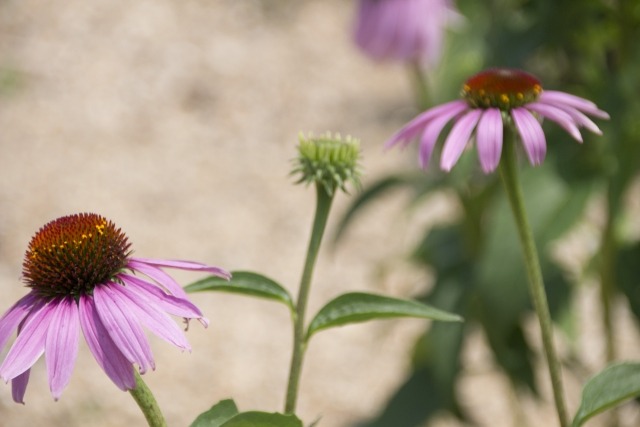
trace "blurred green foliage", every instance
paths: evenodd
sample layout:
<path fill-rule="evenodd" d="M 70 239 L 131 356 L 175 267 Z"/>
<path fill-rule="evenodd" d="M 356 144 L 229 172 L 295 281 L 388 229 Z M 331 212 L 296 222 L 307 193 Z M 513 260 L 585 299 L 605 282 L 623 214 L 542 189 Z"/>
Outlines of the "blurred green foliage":
<path fill-rule="evenodd" d="M 467 19 L 463 27 L 449 34 L 447 50 L 438 69 L 430 72 L 433 84 L 432 104 L 455 99 L 465 78 L 483 69 L 496 66 L 522 68 L 540 77 L 544 88 L 569 92 L 591 100 L 611 115 L 610 122 L 597 121 L 605 135 L 597 136 L 584 132 L 585 143 L 579 145 L 555 124 L 545 124 L 548 152 L 544 166 L 523 168 L 523 188 L 541 259 L 553 320 L 562 323 L 571 313 L 572 292 L 578 284 L 569 282 L 566 274 L 549 253 L 549 245 L 582 219 L 587 200 L 599 194 L 606 202 L 606 220 L 599 252 L 590 264 L 611 295 L 625 295 L 636 317 L 640 315 L 640 243 L 617 233 L 624 213 L 625 197 L 640 168 L 640 53 L 640 2 L 631 0 L 607 1 L 597 0 L 457 0 L 457 6 Z M 375 419 L 364 421 L 360 427 L 415 427 L 424 425 L 432 416 L 448 413 L 472 423 L 457 399 L 456 381 L 460 371 L 460 355 L 466 335 L 481 328 L 496 361 L 515 387 L 536 392 L 532 362 L 536 354 L 523 332 L 522 321 L 531 311 L 522 257 L 514 224 L 496 175 L 482 176 L 475 155 L 467 152 L 449 175 L 436 170 L 406 171 L 383 177 L 360 193 L 344 217 L 336 235 L 338 239 L 346 227 L 382 194 L 402 188 L 413 190 L 413 203 L 425 203 L 432 192 L 446 190 L 455 194 L 463 213 L 457 221 L 425 230 L 423 239 L 413 251 L 413 261 L 434 273 L 435 282 L 423 300 L 437 307 L 464 316 L 465 324 L 433 324 L 416 343 L 413 356 L 413 370 Z"/>

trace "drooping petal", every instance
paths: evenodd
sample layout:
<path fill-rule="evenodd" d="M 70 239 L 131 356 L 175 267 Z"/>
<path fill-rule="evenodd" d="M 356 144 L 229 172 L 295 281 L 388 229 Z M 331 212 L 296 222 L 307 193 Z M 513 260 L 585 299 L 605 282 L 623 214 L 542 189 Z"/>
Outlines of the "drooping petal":
<path fill-rule="evenodd" d="M 33 310 L 25 320 L 22 328 L 18 334 L 17 338 L 0 367 L 0 376 L 4 381 L 8 381 L 16 377 L 30 368 L 40 357 L 44 353 L 45 345 L 45 338 L 52 318 L 51 313 L 58 301 L 54 300 L 46 304 L 41 305 L 37 310 Z"/>
<path fill-rule="evenodd" d="M 189 300 L 173 296 L 164 292 L 158 287 L 139 278 L 131 275 L 123 274 L 119 274 L 119 279 L 129 286 L 132 291 L 140 294 L 145 298 L 150 300 L 164 311 L 170 314 L 188 319 L 190 318 L 203 319 L 208 324 L 201 311 L 192 303 Z"/>
<path fill-rule="evenodd" d="M 3 348 L 14 331 L 27 315 L 34 310 L 38 310 L 36 306 L 44 304 L 44 301 L 33 293 L 29 293 L 16 302 L 0 319 L 0 350 Z"/>
<path fill-rule="evenodd" d="M 563 110 L 551 105 L 540 103 L 529 103 L 525 108 L 538 114 L 555 122 L 568 132 L 574 139 L 581 143 L 584 142 L 577 126 L 575 122 L 571 116 Z"/>
<path fill-rule="evenodd" d="M 531 164 L 535 166 L 542 163 L 546 154 L 546 142 L 543 130 L 540 124 L 532 114 L 524 108 L 516 108 L 511 110 L 511 115 L 517 128 L 527 155 Z"/>
<path fill-rule="evenodd" d="M 12 399 L 17 403 L 24 404 L 24 398 L 28 384 L 30 376 L 30 369 L 27 370 L 11 380 L 12 394 Z"/>
<path fill-rule="evenodd" d="M 441 158 L 441 168 L 446 171 L 450 171 L 461 155 L 470 138 L 472 133 L 483 111 L 478 109 L 473 109 L 460 118 L 453 127 L 445 142 Z"/>
<path fill-rule="evenodd" d="M 129 390 L 135 388 L 135 380 L 132 362 L 126 358 L 112 339 L 102 322 L 97 312 L 93 299 L 87 296 L 82 296 L 79 301 L 79 317 L 84 336 L 88 346 L 98 364 L 112 381 L 122 390 Z"/>
<path fill-rule="evenodd" d="M 50 389 L 55 401 L 59 399 L 64 388 L 68 385 L 78 353 L 79 326 L 78 311 L 77 306 L 72 297 L 67 297 L 55 304 L 50 314 L 51 320 L 47 333 L 45 341 L 45 357 L 49 379 Z"/>
<path fill-rule="evenodd" d="M 402 141 L 409 142 L 421 132 L 430 121 L 442 115 L 447 115 L 452 114 L 451 117 L 456 115 L 468 108 L 468 104 L 462 100 L 455 100 L 427 110 L 416 117 L 392 136 L 385 144 L 384 148 L 389 148 Z"/>
<path fill-rule="evenodd" d="M 225 269 L 196 262 L 179 260 L 169 260 L 159 259 L 139 258 L 131 258 L 132 261 L 158 267 L 165 267 L 191 271 L 208 272 L 220 277 L 228 279 L 231 278 L 231 274 L 227 271 Z"/>
<path fill-rule="evenodd" d="M 419 161 L 421 168 L 426 168 L 430 160 L 434 148 L 440 134 L 445 125 L 452 119 L 463 111 L 469 107 L 465 105 L 459 105 L 455 108 L 452 108 L 445 111 L 426 124 L 420 142 L 420 152 Z"/>
<path fill-rule="evenodd" d="M 564 105 L 559 105 L 557 106 L 571 116 L 574 122 L 579 126 L 581 126 L 598 135 L 602 135 L 602 132 L 598 126 L 588 117 L 580 111 L 570 106 Z"/>
<path fill-rule="evenodd" d="M 141 294 L 134 292 L 127 286 L 117 286 L 110 290 L 120 294 L 122 302 L 126 301 L 126 305 L 133 315 L 146 327 L 156 335 L 170 343 L 182 349 L 190 350 L 191 348 L 183 332 L 171 318 L 159 307 L 154 305 L 152 301 Z"/>
<path fill-rule="evenodd" d="M 187 297 L 186 293 L 182 287 L 168 274 L 157 267 L 136 260 L 132 258 L 128 263 L 127 267 L 134 271 L 142 273 L 149 277 L 162 286 L 169 292 L 175 296 L 186 299 Z"/>
<path fill-rule="evenodd" d="M 129 302 L 112 289 L 122 285 L 114 283 L 110 283 L 99 286 L 94 289 L 94 296 L 95 308 L 102 323 L 113 341 L 129 362 L 137 364 L 141 373 L 145 373 L 149 367 L 155 369 L 153 357 L 148 341 L 139 323 L 139 319 L 131 312 Z"/>
<path fill-rule="evenodd" d="M 485 110 L 480 119 L 477 127 L 476 136 L 476 141 L 479 159 L 484 173 L 489 173 L 495 170 L 499 163 L 501 156 L 503 141 L 503 124 L 500 110 L 496 108 L 490 108 Z"/>
<path fill-rule="evenodd" d="M 608 113 L 599 109 L 595 103 L 580 97 L 570 94 L 558 91 L 552 91 L 545 90 L 541 94 L 537 102 L 553 105 L 560 107 L 563 105 L 572 107 L 591 115 L 603 119 L 609 119 L 610 117 Z"/>

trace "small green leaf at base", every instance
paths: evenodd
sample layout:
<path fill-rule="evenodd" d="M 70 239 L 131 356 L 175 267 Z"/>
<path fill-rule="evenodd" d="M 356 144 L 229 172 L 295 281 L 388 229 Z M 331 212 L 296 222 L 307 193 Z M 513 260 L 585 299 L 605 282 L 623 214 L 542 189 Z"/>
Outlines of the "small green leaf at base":
<path fill-rule="evenodd" d="M 303 427 L 302 423 L 295 415 L 287 415 L 276 413 L 270 413 L 254 411 L 252 411 L 239 414 L 220 426 L 221 427 Z"/>
<path fill-rule="evenodd" d="M 190 426 L 191 427 L 219 427 L 234 417 L 239 413 L 236 405 L 234 401 L 230 399 L 222 400 L 207 411 L 200 414 Z"/>
<path fill-rule="evenodd" d="M 234 401 L 230 399 L 223 400 L 216 404 L 209 410 L 199 415 L 189 427 L 303 427 L 302 422 L 294 415 L 287 415 L 276 413 L 270 413 L 255 411 L 250 411 L 241 413 L 240 414 Z"/>
<path fill-rule="evenodd" d="M 268 299 L 284 303 L 292 310 L 294 309 L 292 299 L 288 291 L 275 281 L 265 276 L 256 273 L 245 271 L 232 272 L 232 278 L 229 280 L 214 276 L 207 277 L 191 284 L 185 287 L 185 291 L 189 293 L 209 291 L 217 291 L 235 293 Z"/>
<path fill-rule="evenodd" d="M 609 366 L 589 380 L 585 385 L 583 389 L 580 407 L 572 423 L 572 427 L 579 427 L 590 418 L 606 410 L 616 406 L 625 400 L 635 397 L 640 396 L 640 363 L 634 363 L 626 362 Z"/>
<path fill-rule="evenodd" d="M 376 319 L 404 317 L 422 318 L 441 321 L 463 321 L 460 316 L 430 306 L 413 300 L 407 300 L 366 293 L 346 293 L 327 303 L 316 315 L 309 325 L 306 337 L 306 341 L 314 334 L 323 329 Z"/>

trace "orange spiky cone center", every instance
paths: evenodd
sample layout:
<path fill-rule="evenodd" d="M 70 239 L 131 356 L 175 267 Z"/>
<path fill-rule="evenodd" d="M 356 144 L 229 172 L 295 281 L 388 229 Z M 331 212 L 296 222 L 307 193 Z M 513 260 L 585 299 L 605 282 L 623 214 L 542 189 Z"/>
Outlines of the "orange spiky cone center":
<path fill-rule="evenodd" d="M 498 108 L 505 111 L 536 101 L 542 92 L 542 87 L 540 81 L 532 75 L 519 70 L 498 68 L 486 70 L 471 77 L 463 84 L 462 95 L 472 108 Z"/>
<path fill-rule="evenodd" d="M 108 282 L 126 266 L 130 245 L 125 234 L 110 221 L 97 214 L 83 213 L 59 218 L 43 226 L 34 236 L 28 246 L 23 264 L 23 279 L 25 283 L 43 297 L 53 298 L 63 296 L 72 296 L 76 298 L 85 294 L 91 294 L 95 286 Z"/>

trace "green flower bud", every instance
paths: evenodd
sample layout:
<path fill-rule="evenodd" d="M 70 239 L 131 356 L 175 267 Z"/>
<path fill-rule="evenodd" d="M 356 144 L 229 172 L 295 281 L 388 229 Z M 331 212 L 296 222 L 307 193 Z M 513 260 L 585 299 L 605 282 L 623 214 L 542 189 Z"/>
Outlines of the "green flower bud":
<path fill-rule="evenodd" d="M 323 186 L 328 194 L 332 196 L 338 187 L 348 193 L 345 187 L 346 183 L 350 181 L 356 188 L 360 188 L 360 166 L 358 162 L 360 157 L 360 141 L 349 136 L 343 140 L 339 134 L 333 135 L 329 133 L 316 137 L 310 135 L 306 137 L 301 133 L 299 137 L 298 158 L 294 160 L 294 168 L 291 175 L 300 174 L 300 179 L 295 183 L 303 183 L 308 184 L 313 182 Z"/>

